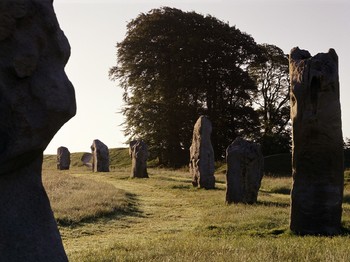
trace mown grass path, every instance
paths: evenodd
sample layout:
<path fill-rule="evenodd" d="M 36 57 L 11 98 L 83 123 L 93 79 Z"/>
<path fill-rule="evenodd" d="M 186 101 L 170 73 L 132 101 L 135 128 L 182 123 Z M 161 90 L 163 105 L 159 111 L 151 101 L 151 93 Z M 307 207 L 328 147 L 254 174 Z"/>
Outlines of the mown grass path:
<path fill-rule="evenodd" d="M 83 250 L 89 251 L 102 249 L 118 242 L 131 243 L 135 241 L 140 242 L 146 241 L 153 238 L 157 235 L 174 234 L 188 230 L 190 230 L 196 226 L 201 216 L 199 209 L 192 205 L 184 198 L 180 197 L 179 190 L 172 192 L 169 187 L 169 180 L 176 184 L 177 178 L 166 177 L 168 181 L 157 180 L 158 182 L 151 178 L 147 179 L 131 179 L 114 172 L 108 174 L 104 173 L 86 174 L 82 175 L 76 174 L 71 174 L 76 177 L 82 177 L 92 179 L 96 181 L 109 183 L 119 189 L 123 189 L 129 193 L 134 205 L 130 214 L 112 216 L 88 223 L 82 223 L 81 225 L 70 228 L 61 227 L 60 229 L 66 250 L 69 256 L 74 257 L 74 253 L 82 253 Z"/>

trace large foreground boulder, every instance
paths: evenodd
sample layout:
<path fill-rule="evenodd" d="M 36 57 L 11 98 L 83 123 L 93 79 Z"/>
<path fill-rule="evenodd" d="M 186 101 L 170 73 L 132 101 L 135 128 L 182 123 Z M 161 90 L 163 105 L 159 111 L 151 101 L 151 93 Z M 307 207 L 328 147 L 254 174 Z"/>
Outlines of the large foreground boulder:
<path fill-rule="evenodd" d="M 292 155 L 292 164 L 293 186 L 291 196 L 291 214 L 290 229 L 298 234 L 327 235 L 334 235 L 341 233 L 341 224 L 343 189 L 343 145 L 340 102 L 339 97 L 338 62 L 338 56 L 334 50 L 330 49 L 328 53 L 320 53 L 312 57 L 308 51 L 295 48 L 290 53 L 291 103 L 292 135 L 293 150 Z"/>
<path fill-rule="evenodd" d="M 200 188 L 211 189 L 215 189 L 215 178 L 214 174 L 215 170 L 215 166 L 214 151 L 211 142 L 211 138 L 212 126 L 210 120 L 204 116 L 200 116 L 194 126 L 192 142 L 190 149 L 190 162 L 189 167 L 190 173 L 192 177 L 192 182 L 193 186 L 199 186 Z"/>
<path fill-rule="evenodd" d="M 70 153 L 68 149 L 68 148 L 62 146 L 57 149 L 57 169 L 60 170 L 69 170 L 70 166 Z"/>
<path fill-rule="evenodd" d="M 242 138 L 238 137 L 228 147 L 226 151 L 227 168 L 226 179 L 227 183 L 226 196 L 226 203 L 243 203 L 252 204 L 257 202 L 258 193 L 263 175 L 264 163 L 264 159 L 259 145 L 255 143 L 247 141 Z"/>
<path fill-rule="evenodd" d="M 42 184 L 41 173 L 43 152 L 52 138 L 62 125 L 72 117 L 76 111 L 74 90 L 64 71 L 64 67 L 70 55 L 70 45 L 60 28 L 53 9 L 52 0 L 13 0 L 0 2 L 0 151 L 0 261 L 67 261 L 67 259 L 52 211 L 44 188 Z"/>
<path fill-rule="evenodd" d="M 94 140 L 91 146 L 93 160 L 92 167 L 93 172 L 109 172 L 109 150 L 107 146 L 102 142 L 100 140 L 96 139 L 97 140 Z"/>
<path fill-rule="evenodd" d="M 139 141 L 135 140 L 136 141 L 131 141 L 129 147 L 129 153 L 131 157 L 132 161 L 132 166 L 131 177 L 134 178 L 148 178 L 147 167 L 147 161 L 149 154 L 147 145 L 144 141 L 140 140 Z"/>

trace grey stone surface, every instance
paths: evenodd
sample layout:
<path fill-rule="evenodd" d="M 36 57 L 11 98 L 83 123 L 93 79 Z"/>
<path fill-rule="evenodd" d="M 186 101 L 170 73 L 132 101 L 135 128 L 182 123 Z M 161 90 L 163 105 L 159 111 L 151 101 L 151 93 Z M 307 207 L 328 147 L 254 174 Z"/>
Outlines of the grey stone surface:
<path fill-rule="evenodd" d="M 93 159 L 92 168 L 93 172 L 109 172 L 109 152 L 108 148 L 104 143 L 97 139 L 96 138 L 91 146 L 92 153 Z"/>
<path fill-rule="evenodd" d="M 69 170 L 70 166 L 70 153 L 68 149 L 68 148 L 62 146 L 57 149 L 57 169 L 60 170 Z"/>
<path fill-rule="evenodd" d="M 226 151 L 227 170 L 226 177 L 227 186 L 226 193 L 226 203 L 243 203 L 252 204 L 257 202 L 258 193 L 263 175 L 264 163 L 264 159 L 260 149 L 260 145 L 243 139 L 244 138 L 237 137 L 228 147 Z"/>
<path fill-rule="evenodd" d="M 66 76 L 64 69 L 70 55 L 70 45 L 60 28 L 53 9 L 52 0 L 13 0 L 0 2 L 0 134 L 0 205 L 1 209 L 0 224 L 0 261 L 67 261 L 67 259 L 51 208 L 41 180 L 41 169 L 44 150 L 52 138 L 65 122 L 69 120 L 76 112 L 74 88 Z"/>
<path fill-rule="evenodd" d="M 132 161 L 132 166 L 131 177 L 136 178 L 148 178 L 147 167 L 147 160 L 149 155 L 148 148 L 147 144 L 144 141 L 140 140 L 139 141 L 135 140 L 136 141 L 131 141 L 129 147 L 129 153 L 131 157 Z"/>
<path fill-rule="evenodd" d="M 84 153 L 81 158 L 81 160 L 85 166 L 93 168 L 92 167 L 92 161 L 93 157 L 92 153 Z"/>
<path fill-rule="evenodd" d="M 215 162 L 214 153 L 210 138 L 212 130 L 212 126 L 210 120 L 204 116 L 200 116 L 194 126 L 192 142 L 190 149 L 190 162 L 189 167 L 190 173 L 192 177 L 192 185 L 198 187 L 208 189 L 215 189 L 215 178 L 214 174 L 215 170 Z"/>
<path fill-rule="evenodd" d="M 330 49 L 328 53 L 320 53 L 312 57 L 308 51 L 293 48 L 290 53 L 291 105 L 291 115 L 293 132 L 292 137 L 293 148 L 292 161 L 293 186 L 291 196 L 291 214 L 290 229 L 298 234 L 327 235 L 334 235 L 341 233 L 341 221 L 344 177 L 343 176 L 343 145 L 340 102 L 339 97 L 338 62 L 338 57 L 334 49 Z"/>

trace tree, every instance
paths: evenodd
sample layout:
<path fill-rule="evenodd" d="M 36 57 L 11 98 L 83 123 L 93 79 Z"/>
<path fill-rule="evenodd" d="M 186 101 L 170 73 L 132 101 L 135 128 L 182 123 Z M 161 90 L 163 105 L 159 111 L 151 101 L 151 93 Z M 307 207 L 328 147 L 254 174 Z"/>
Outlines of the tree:
<path fill-rule="evenodd" d="M 148 142 L 151 151 L 159 158 L 160 163 L 169 166 L 175 166 L 188 162 L 188 152 L 191 142 L 193 125 L 201 114 L 207 115 L 213 124 L 212 140 L 216 156 L 220 157 L 224 155 L 224 150 L 237 135 L 248 132 L 253 132 L 257 126 L 257 114 L 252 108 L 251 97 L 256 88 L 254 81 L 250 78 L 246 70 L 249 63 L 255 59 L 260 50 L 252 37 L 211 16 L 205 16 L 192 12 L 185 12 L 172 8 L 165 7 L 158 9 L 154 9 L 146 14 L 142 13 L 127 25 L 127 33 L 125 39 L 117 45 L 117 65 L 110 69 L 109 73 L 111 80 L 118 80 L 124 91 L 123 97 L 125 105 L 122 111 L 126 118 L 125 125 L 125 134 L 131 137 L 139 137 Z"/>
<path fill-rule="evenodd" d="M 260 143 L 262 144 L 262 150 L 265 155 L 289 152 L 290 150 L 290 126 L 289 121 L 290 117 L 289 98 L 290 83 L 289 82 L 289 64 L 287 55 L 285 55 L 281 49 L 276 46 L 267 44 L 260 45 L 262 55 L 262 59 L 257 61 L 249 66 L 249 73 L 255 80 L 258 88 L 254 101 L 254 106 L 259 114 L 259 117 L 261 125 Z"/>

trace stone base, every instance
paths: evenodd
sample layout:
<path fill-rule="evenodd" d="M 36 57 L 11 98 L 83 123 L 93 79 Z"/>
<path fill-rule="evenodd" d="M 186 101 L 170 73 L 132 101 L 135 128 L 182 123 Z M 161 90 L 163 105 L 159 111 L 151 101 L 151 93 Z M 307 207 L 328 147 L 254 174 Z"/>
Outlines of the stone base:
<path fill-rule="evenodd" d="M 29 165 L 9 175 L 0 177 L 0 205 L 1 209 L 0 222 L 0 260 L 5 261 L 48 262 L 46 261 L 55 262 L 68 261 L 63 247 L 62 242 L 50 205 L 49 201 L 41 180 L 41 175 L 42 155 Z"/>
<path fill-rule="evenodd" d="M 339 186 L 321 185 L 294 185 L 291 195 L 292 199 L 291 204 L 291 218 L 290 229 L 295 233 L 301 235 L 322 235 L 329 236 L 341 234 L 341 222 L 342 208 L 341 206 L 343 193 Z"/>
<path fill-rule="evenodd" d="M 209 189 L 215 189 L 215 176 L 206 176 L 208 177 L 200 178 L 199 179 L 199 186 L 200 188 Z"/>

